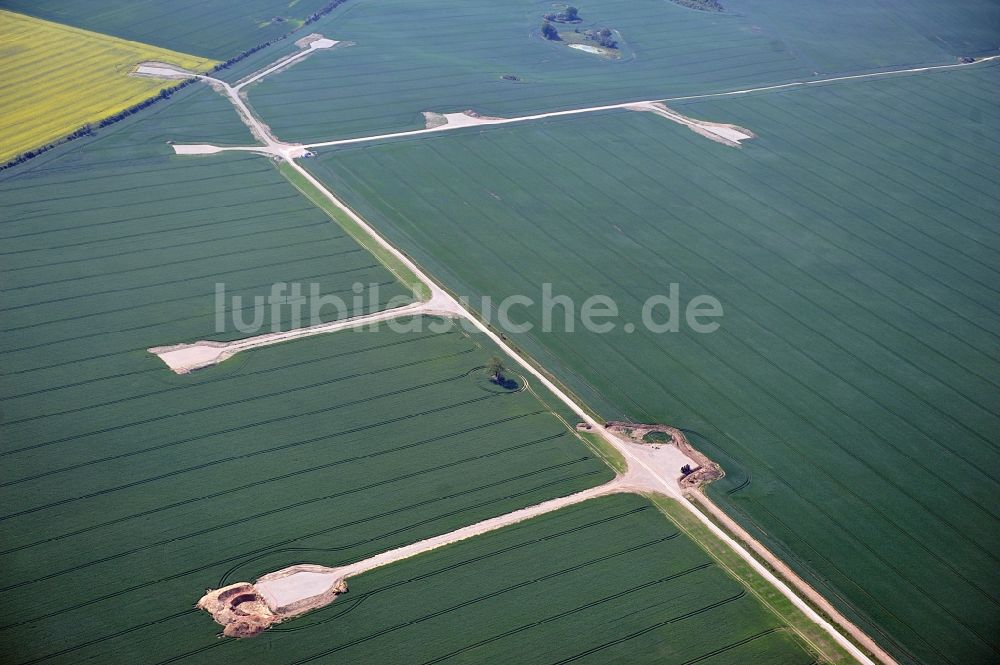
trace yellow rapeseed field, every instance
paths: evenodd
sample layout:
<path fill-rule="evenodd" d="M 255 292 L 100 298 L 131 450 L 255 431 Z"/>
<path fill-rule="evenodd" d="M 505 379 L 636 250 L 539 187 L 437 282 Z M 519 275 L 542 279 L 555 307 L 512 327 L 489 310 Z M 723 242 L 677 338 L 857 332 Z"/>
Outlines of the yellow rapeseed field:
<path fill-rule="evenodd" d="M 49 143 L 74 131 L 87 123 L 93 123 L 157 94 L 161 90 L 178 82 L 130 76 L 137 63 L 148 60 L 172 63 L 198 73 L 210 69 L 215 61 L 50 22 L 0 9 L 0 164 L 32 148 Z"/>

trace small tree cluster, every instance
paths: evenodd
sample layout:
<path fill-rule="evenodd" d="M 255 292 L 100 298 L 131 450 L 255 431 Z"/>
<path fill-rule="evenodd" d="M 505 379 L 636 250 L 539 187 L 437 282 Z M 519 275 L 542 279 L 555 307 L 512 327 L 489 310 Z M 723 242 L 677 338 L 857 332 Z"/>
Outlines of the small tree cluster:
<path fill-rule="evenodd" d="M 556 41 L 561 41 L 558 31 L 549 21 L 544 21 L 542 28 L 542 34 L 547 40 Z"/>
<path fill-rule="evenodd" d="M 596 42 L 599 46 L 610 49 L 616 49 L 618 45 L 610 28 L 605 27 L 605 28 L 589 30 L 584 33 L 585 37 L 590 40 Z"/>
<path fill-rule="evenodd" d="M 488 364 L 486 370 L 491 382 L 507 390 L 514 390 L 518 388 L 518 383 L 514 380 L 504 375 L 506 369 L 503 364 L 501 358 L 497 356 L 492 356 Z"/>
<path fill-rule="evenodd" d="M 503 373 L 504 369 L 501 359 L 497 356 L 492 356 L 487 367 L 487 371 L 492 381 L 496 383 L 500 383 L 504 381 Z"/>
<path fill-rule="evenodd" d="M 578 8 L 571 6 L 567 6 L 562 12 L 546 14 L 544 17 L 546 20 L 559 22 L 572 23 L 581 21 Z"/>
<path fill-rule="evenodd" d="M 672 0 L 676 3 L 689 8 L 702 11 L 722 12 L 726 10 L 719 0 Z"/>

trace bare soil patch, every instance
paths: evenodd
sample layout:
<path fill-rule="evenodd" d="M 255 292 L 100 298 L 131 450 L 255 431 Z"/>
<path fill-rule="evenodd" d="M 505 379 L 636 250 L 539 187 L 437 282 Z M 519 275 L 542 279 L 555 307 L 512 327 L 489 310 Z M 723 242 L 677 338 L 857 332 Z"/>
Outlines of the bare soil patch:
<path fill-rule="evenodd" d="M 610 431 L 645 445 L 655 446 L 663 444 L 675 446 L 687 457 L 695 462 L 688 473 L 683 474 L 679 482 L 682 489 L 693 489 L 723 477 L 725 474 L 721 467 L 692 446 L 682 431 L 674 427 L 661 424 L 637 424 L 620 421 L 610 421 L 604 426 Z M 662 434 L 665 438 L 654 437 L 657 433 Z"/>
<path fill-rule="evenodd" d="M 444 126 L 453 127 L 462 127 L 489 124 L 493 124 L 505 120 L 504 118 L 489 116 L 485 116 L 473 110 L 470 109 L 460 113 L 449 113 L 423 112 L 427 129 L 435 128 Z"/>
<path fill-rule="evenodd" d="M 727 146 L 739 148 L 742 141 L 756 138 L 756 134 L 750 130 L 743 127 L 731 124 L 706 121 L 686 116 L 670 108 L 660 102 L 642 102 L 627 106 L 626 108 L 636 111 L 652 112 L 669 120 L 685 126 L 704 137 Z"/>
<path fill-rule="evenodd" d="M 223 636 L 239 638 L 253 637 L 273 625 L 308 611 L 332 603 L 337 596 L 347 592 L 347 585 L 343 575 L 336 570 L 316 565 L 302 564 L 262 576 L 255 584 L 242 582 L 226 586 L 216 590 L 208 590 L 195 606 L 210 613 L 215 621 L 223 626 Z"/>
<path fill-rule="evenodd" d="M 195 606 L 200 609 L 208 611 L 216 622 L 223 626 L 223 635 L 230 637 L 252 637 L 282 620 L 272 612 L 253 585 L 244 582 L 231 585 L 215 590 L 208 590 Z"/>
<path fill-rule="evenodd" d="M 434 112 L 424 111 L 423 115 L 425 119 L 425 127 L 428 129 L 439 127 L 446 125 L 448 121 L 444 114 Z"/>
<path fill-rule="evenodd" d="M 135 70 L 131 71 L 133 76 L 143 76 L 164 79 L 184 79 L 192 77 L 194 74 L 178 66 L 166 63 L 155 61 L 147 61 L 138 64 Z"/>
<path fill-rule="evenodd" d="M 319 33 L 312 33 L 295 41 L 294 44 L 300 48 L 306 48 L 310 47 L 312 43 L 318 40 L 325 39 L 323 35 Z"/>
<path fill-rule="evenodd" d="M 330 604 L 335 598 L 348 590 L 344 573 L 336 569 L 310 564 L 300 564 L 265 575 L 259 578 L 254 586 L 272 612 L 284 619 Z"/>

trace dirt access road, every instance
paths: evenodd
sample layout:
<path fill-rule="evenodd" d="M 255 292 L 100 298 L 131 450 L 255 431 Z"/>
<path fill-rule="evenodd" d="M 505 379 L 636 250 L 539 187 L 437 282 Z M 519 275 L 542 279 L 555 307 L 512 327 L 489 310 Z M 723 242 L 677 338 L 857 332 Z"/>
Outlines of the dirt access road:
<path fill-rule="evenodd" d="M 197 605 L 210 610 L 217 622 L 225 627 L 227 634 L 240 634 L 244 632 L 238 624 L 244 621 L 243 612 L 262 614 L 261 621 L 256 622 L 261 628 L 328 605 L 347 589 L 346 580 L 351 577 L 449 545 L 494 531 L 599 497 L 617 493 L 662 493 L 659 476 L 651 475 L 646 469 L 653 469 L 672 482 L 673 488 L 679 492 L 679 469 L 686 464 L 695 464 L 675 445 L 648 446 L 621 440 L 620 445 L 632 449 L 647 462 L 645 467 L 631 466 L 608 483 L 570 495 L 553 499 L 384 552 L 351 564 L 335 568 L 314 564 L 298 564 L 261 576 L 254 584 L 240 582 L 207 592 Z M 219 598 L 235 587 L 241 592 L 249 592 L 254 595 L 240 595 L 250 603 L 236 612 L 223 605 L 220 612 Z M 253 633 L 259 632 L 255 626 Z"/>
<path fill-rule="evenodd" d="M 407 316 L 429 315 L 456 318 L 461 317 L 461 313 L 452 301 L 442 298 L 443 293 L 439 291 L 432 294 L 430 299 L 373 313 L 286 331 L 274 332 L 228 342 L 202 341 L 149 348 L 149 352 L 157 356 L 175 373 L 184 374 L 220 363 L 241 352 L 318 335 L 367 326 Z"/>
<path fill-rule="evenodd" d="M 838 82 L 965 67 L 996 59 L 1000 56 L 985 58 L 976 62 L 905 69 L 784 84 L 662 100 L 646 100 L 512 118 L 480 118 L 478 122 L 466 122 L 407 132 L 400 132 L 359 138 L 299 145 L 283 143 L 274 137 L 264 123 L 257 119 L 239 94 L 240 88 L 288 65 L 297 58 L 293 56 L 267 68 L 235 87 L 210 77 L 198 76 L 226 94 L 249 127 L 264 145 L 233 148 L 203 147 L 212 151 L 241 150 L 262 153 L 282 159 L 331 203 L 347 215 L 377 243 L 415 274 L 429 289 L 431 301 L 443 305 L 444 309 L 469 322 L 491 340 L 623 455 L 631 471 L 644 474 L 643 488 L 677 499 L 692 515 L 730 548 L 861 663 L 872 665 L 874 661 L 842 633 L 846 633 L 883 663 L 894 664 L 894 660 L 869 637 L 792 571 L 777 557 L 749 535 L 702 494 L 695 499 L 741 539 L 739 543 L 683 494 L 677 484 L 632 451 L 628 445 L 601 427 L 586 409 L 555 384 L 527 358 L 514 349 L 366 222 L 294 160 L 306 155 L 308 148 L 332 146 L 410 136 L 463 127 L 523 122 L 568 115 L 624 108 L 641 104 L 730 96 Z M 376 561 L 398 560 L 406 551 L 373 556 Z M 519 520 L 516 513 L 496 518 L 501 526 Z M 482 523 L 467 527 L 470 538 L 488 527 Z M 817 612 L 810 603 L 821 608 L 840 629 Z M 767 565 L 758 560 L 742 543 L 747 544 Z M 459 531 L 437 537 L 447 539 L 465 531 Z M 789 583 L 774 574 L 770 568 L 780 571 Z M 552 501 L 533 508 L 542 511 Z M 526 515 L 541 514 L 525 508 Z"/>
<path fill-rule="evenodd" d="M 457 113 L 442 114 L 449 120 L 444 124 L 421 129 L 303 144 L 289 144 L 276 140 L 253 115 L 239 95 L 239 90 L 270 73 L 281 69 L 311 52 L 312 48 L 279 62 L 233 87 L 220 80 L 174 69 L 175 78 L 197 78 L 209 82 L 225 91 L 254 133 L 266 145 L 230 147 L 207 145 L 191 146 L 202 152 L 181 153 L 185 146 L 175 146 L 180 154 L 207 154 L 224 151 L 248 151 L 269 154 L 289 159 L 305 156 L 308 150 L 409 137 L 476 126 L 500 125 L 535 121 L 558 117 L 663 104 L 672 102 L 725 97 L 822 85 L 840 82 L 880 78 L 968 67 L 1000 59 L 1000 56 L 990 56 L 972 62 L 899 69 L 872 73 L 800 81 L 713 93 L 649 100 L 638 100 L 507 118 L 487 117 Z"/>

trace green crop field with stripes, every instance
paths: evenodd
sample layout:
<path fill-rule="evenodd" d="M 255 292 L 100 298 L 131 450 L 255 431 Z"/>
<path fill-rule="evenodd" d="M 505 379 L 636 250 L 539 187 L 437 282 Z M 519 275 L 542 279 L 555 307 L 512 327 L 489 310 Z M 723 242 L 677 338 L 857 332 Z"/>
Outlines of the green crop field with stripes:
<path fill-rule="evenodd" d="M 595 292 L 611 295 L 627 321 L 639 322 L 642 301 L 678 282 L 686 299 L 705 292 L 721 300 L 725 313 L 716 334 L 627 332 L 619 325 L 612 333 L 520 334 L 514 338 L 607 417 L 680 425 L 729 472 L 709 492 L 861 622 L 907 657 L 934 662 L 949 654 L 980 663 L 997 649 L 998 596 L 991 584 L 1000 532 L 994 507 L 1000 416 L 997 406 L 998 270 L 996 131 L 1000 118 L 992 101 L 1000 91 L 1000 67 L 990 64 L 977 69 L 676 104 L 688 116 L 749 127 L 758 137 L 737 150 L 713 142 L 653 114 L 619 111 L 327 151 L 310 168 L 454 290 L 473 298 L 526 293 L 537 300 L 522 316 L 541 330 L 540 283 L 579 302 Z"/>
<path fill-rule="evenodd" d="M 669 663 L 831 665 L 867 658 L 910 663 L 994 663 L 1000 657 L 1000 7 L 994 0 L 596 0 L 580 5 L 578 24 L 543 17 L 569 9 L 548 0 L 0 0 L 0 11 L 61 37 L 10 44 L 12 126 L 56 121 L 32 112 L 29 101 L 69 116 L 86 108 L 95 127 L 0 171 L 0 649 L 10 663 Z M 225 61 L 215 80 L 192 82 L 119 118 L 98 86 L 113 84 L 89 73 L 93 88 L 53 85 L 71 79 L 75 68 L 111 66 L 119 84 L 148 91 L 182 83 L 129 78 L 136 60 L 173 55 L 199 71 Z M 607 434 L 601 420 L 627 420 L 679 427 L 726 474 L 695 499 L 681 497 L 679 451 L 657 427 L 644 441 L 655 449 Z M 717 331 L 656 333 L 640 323 L 643 305 L 678 288 L 680 307 L 704 293 L 723 307 Z M 616 303 L 612 332 L 543 328 L 545 284 L 579 306 L 596 294 Z M 230 606 L 282 616 L 252 640 L 195 606 L 222 586 L 257 583 Z M 240 352 L 184 375 L 149 350 L 204 341 L 199 353 L 239 341 Z M 376 313 L 382 322 L 288 341 L 284 332 Z M 508 296 L 528 296 L 535 304 L 514 307 L 513 321 L 535 325 L 525 332 L 503 329 L 495 306 Z M 617 58 L 570 48 L 603 28 L 617 41 Z M 349 308 L 305 309 L 289 284 L 342 300 Z M 117 59 L 90 62 L 84 40 L 119 48 Z M 308 576 L 349 576 L 342 596 Z M 485 335 L 458 297 L 495 327 Z M 329 567 L 307 576 L 287 568 L 307 564 Z M 544 19 L 567 39 L 543 38 Z M 289 618 L 285 609 L 304 602 L 311 611 Z M 662 100 L 673 111 L 629 102 Z"/>

